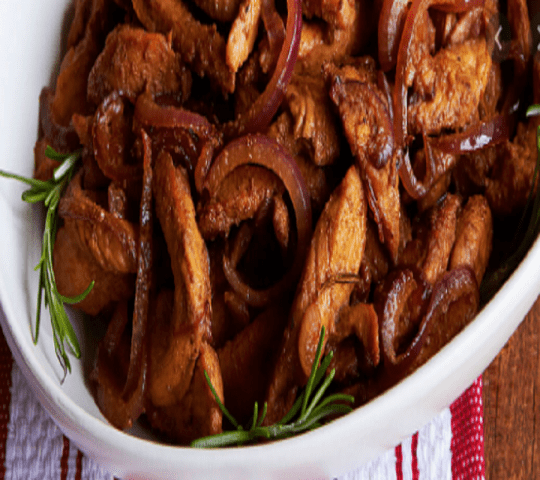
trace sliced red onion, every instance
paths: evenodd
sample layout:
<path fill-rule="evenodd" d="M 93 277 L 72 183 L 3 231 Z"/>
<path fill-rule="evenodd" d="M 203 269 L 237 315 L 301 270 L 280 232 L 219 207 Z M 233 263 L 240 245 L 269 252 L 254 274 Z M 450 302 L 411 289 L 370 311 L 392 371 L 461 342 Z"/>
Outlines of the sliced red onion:
<path fill-rule="evenodd" d="M 135 118 L 144 125 L 161 128 L 181 128 L 186 130 L 190 130 L 202 138 L 208 138 L 216 134 L 214 126 L 209 122 L 207 118 L 201 115 L 179 107 L 158 105 L 149 93 L 144 93 L 137 98 L 135 109 Z"/>
<path fill-rule="evenodd" d="M 115 181 L 120 181 L 128 179 L 140 178 L 142 174 L 142 165 L 127 163 L 131 141 L 131 117 L 126 111 L 128 107 L 128 100 L 123 98 L 116 90 L 103 100 L 96 112 L 92 128 L 94 156 L 101 170 L 106 177 Z"/>
<path fill-rule="evenodd" d="M 233 289 L 250 305 L 260 307 L 279 297 L 292 288 L 300 275 L 304 259 L 311 236 L 312 224 L 311 201 L 302 175 L 294 159 L 289 152 L 274 140 L 261 134 L 249 134 L 234 140 L 224 147 L 213 163 L 205 182 L 204 187 L 212 196 L 227 175 L 239 166 L 250 164 L 262 166 L 271 170 L 281 179 L 289 195 L 294 210 L 297 234 L 297 243 L 292 266 L 285 274 L 279 282 L 267 289 L 257 290 L 245 284 L 229 259 L 224 257 L 224 272 Z"/>
<path fill-rule="evenodd" d="M 402 148 L 408 143 L 408 88 L 406 84 L 406 73 L 410 51 L 418 21 L 421 21 L 422 17 L 421 13 L 431 6 L 436 5 L 438 9 L 451 8 L 463 8 L 466 10 L 477 6 L 478 0 L 413 0 L 407 15 L 400 41 L 397 55 L 395 81 L 394 98 L 394 125 L 396 145 L 397 148 Z"/>
<path fill-rule="evenodd" d="M 146 340 L 153 260 L 153 223 L 152 192 L 152 154 L 150 137 L 142 130 L 141 132 L 144 152 L 143 159 L 143 180 L 139 219 L 139 247 L 138 252 L 136 286 L 132 322 L 130 361 L 122 396 L 127 401 L 136 391 L 141 378 L 144 374 L 145 338 Z"/>
<path fill-rule="evenodd" d="M 440 1 L 435 0 L 434 4 L 430 6 L 432 8 L 445 13 L 462 13 L 478 7 L 484 8 L 485 0 L 466 0 Z"/>
<path fill-rule="evenodd" d="M 392 69 L 396 64 L 399 45 L 402 32 L 407 11 L 408 0 L 383 0 L 383 3 L 379 19 L 378 30 L 378 57 L 382 70 L 386 72 Z"/>
<path fill-rule="evenodd" d="M 225 136 L 229 138 L 248 133 L 262 132 L 267 128 L 282 102 L 288 85 L 292 75 L 298 54 L 302 27 L 302 10 L 300 0 L 287 0 L 288 13 L 286 27 L 286 36 L 274 71 L 270 80 L 262 94 L 260 95 L 246 114 L 239 117 L 233 123 L 225 125 Z"/>
<path fill-rule="evenodd" d="M 430 293 L 430 286 L 422 280 L 420 274 L 409 269 L 401 269 L 395 271 L 386 278 L 384 298 L 382 305 L 377 305 L 380 324 L 381 349 L 385 368 L 390 376 L 399 376 L 405 372 L 417 357 L 428 333 L 427 324 L 425 313 Z M 416 311 L 417 318 L 421 318 L 417 333 L 404 351 L 398 354 L 396 342 L 398 334 L 398 323 L 407 305 L 412 306 Z"/>
<path fill-rule="evenodd" d="M 446 153 L 459 154 L 469 153 L 489 146 L 497 144 L 509 139 L 513 121 L 509 115 L 498 115 L 488 121 L 477 123 L 463 132 L 455 133 L 427 139 L 430 145 Z"/>
<path fill-rule="evenodd" d="M 408 149 L 403 154 L 400 160 L 398 174 L 399 172 L 400 179 L 407 193 L 415 200 L 419 199 L 425 196 L 429 189 L 427 180 L 422 181 L 418 179 L 413 169 L 410 159 L 410 155 Z"/>

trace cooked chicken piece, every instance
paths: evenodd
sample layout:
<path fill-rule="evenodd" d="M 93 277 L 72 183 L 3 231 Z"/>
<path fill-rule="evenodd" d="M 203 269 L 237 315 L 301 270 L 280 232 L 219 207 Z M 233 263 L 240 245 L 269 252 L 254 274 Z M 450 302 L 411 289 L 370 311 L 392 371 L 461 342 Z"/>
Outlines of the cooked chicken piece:
<path fill-rule="evenodd" d="M 97 315 L 102 311 L 120 300 L 126 300 L 133 296 L 135 288 L 135 275 L 104 270 L 98 263 L 93 255 L 86 246 L 81 243 L 76 221 L 67 219 L 62 227 L 58 230 L 54 246 L 53 259 L 53 266 L 55 274 L 56 285 L 59 293 L 67 297 L 73 297 L 79 295 L 85 291 L 93 280 L 95 284 L 89 294 L 80 302 L 73 306 L 90 315 Z"/>
<path fill-rule="evenodd" d="M 216 25 L 204 25 L 194 18 L 185 4 L 180 0 L 159 0 L 155 1 L 143 0 L 133 0 L 133 7 L 141 23 L 151 32 L 159 32 L 166 35 L 171 33 L 173 46 L 181 55 L 183 60 L 201 77 L 208 76 L 215 86 L 219 88 L 225 93 L 233 93 L 235 86 L 235 74 L 230 70 L 225 61 L 225 53 L 226 47 L 224 39 L 218 31 Z"/>
<path fill-rule="evenodd" d="M 330 180 L 325 169 L 316 165 L 310 154 L 305 151 L 305 143 L 301 139 L 297 139 L 294 133 L 294 128 L 293 119 L 290 112 L 283 112 L 269 128 L 268 135 L 273 138 L 287 149 L 294 157 L 303 177 L 312 202 L 312 210 L 317 214 L 322 210 L 330 195 L 332 189 Z"/>
<path fill-rule="evenodd" d="M 373 305 L 364 303 L 359 303 L 352 306 L 346 306 L 340 311 L 339 318 L 335 325 L 335 331 L 332 335 L 335 341 L 340 341 L 352 335 L 356 336 L 363 344 L 368 362 L 374 367 L 378 365 L 380 360 L 379 337 L 379 328 L 378 317 Z"/>
<path fill-rule="evenodd" d="M 329 165 L 336 161 L 340 153 L 340 140 L 337 128 L 337 120 L 333 111 L 331 102 L 328 96 L 328 92 L 322 76 L 303 75 L 299 74 L 293 76 L 287 88 L 286 101 L 294 121 L 294 136 L 296 140 L 300 140 L 304 142 L 314 163 L 319 166 Z"/>
<path fill-rule="evenodd" d="M 263 404 L 274 358 L 287 320 L 287 314 L 286 305 L 268 309 L 258 316 L 237 335 L 223 346 L 218 352 L 223 380 L 225 401 L 225 406 L 239 422 L 245 423 L 253 413 L 254 402 L 257 401 L 259 405 Z"/>
<path fill-rule="evenodd" d="M 200 347 L 200 352 L 186 393 L 177 403 L 161 407 L 149 406 L 147 416 L 153 427 L 165 433 L 167 437 L 173 441 L 185 444 L 202 437 L 222 433 L 222 412 L 209 386 L 204 374 L 206 372 L 221 401 L 224 400 L 222 380 L 218 356 L 214 349 L 204 341 Z"/>
<path fill-rule="evenodd" d="M 104 48 L 99 55 L 88 77 L 88 99 L 96 105 L 100 104 L 104 98 L 114 91 L 119 91 L 133 101 L 146 90 L 152 94 L 178 94 L 183 101 L 188 97 L 191 87 L 191 74 L 182 63 L 178 55 L 172 50 L 171 39 L 159 33 L 150 33 L 143 29 L 122 24 L 108 35 Z"/>
<path fill-rule="evenodd" d="M 260 17 L 262 0 L 244 0 L 240 6 L 237 16 L 232 25 L 227 42 L 226 53 L 226 62 L 232 72 L 236 72 L 244 63 L 253 49 L 254 44 L 257 36 Z"/>
<path fill-rule="evenodd" d="M 72 219 L 74 227 L 78 233 L 80 241 L 94 257 L 97 263 L 105 270 L 122 273 L 134 273 L 137 269 L 138 241 L 139 235 L 138 226 L 113 214 L 108 212 L 91 199 L 88 192 L 81 188 L 81 173 L 74 177 L 59 204 L 58 211 L 59 215 L 65 219 Z"/>
<path fill-rule="evenodd" d="M 536 137 L 536 122 L 532 119 L 525 123 L 518 123 L 516 136 L 512 142 L 508 141 L 497 147 L 497 156 L 490 175 L 486 182 L 485 195 L 494 214 L 498 216 L 510 216 L 520 211 L 525 207 L 532 185 L 537 158 Z"/>
<path fill-rule="evenodd" d="M 187 176 L 183 170 L 175 167 L 169 154 L 162 152 L 158 157 L 155 164 L 153 188 L 155 192 L 156 210 L 167 245 L 172 264 L 175 286 L 174 307 L 165 346 L 161 350 L 160 358 L 153 362 L 149 380 L 149 389 L 150 399 L 155 406 L 163 406 L 172 405 L 180 401 L 185 394 L 191 382 L 196 361 L 203 342 L 210 339 L 211 295 L 208 252 L 197 226 L 194 207 Z"/>
<path fill-rule="evenodd" d="M 212 197 L 198 208 L 199 227 L 204 238 L 208 240 L 214 239 L 218 236 L 227 237 L 232 226 L 239 225 L 242 221 L 254 217 L 264 203 L 276 195 L 281 195 L 285 190 L 283 184 L 275 174 L 263 167 L 252 165 L 246 165 L 237 168 L 224 179 L 216 192 L 212 192 Z"/>
<path fill-rule="evenodd" d="M 55 94 L 51 106 L 53 120 L 61 125 L 69 125 L 73 113 L 89 113 L 90 107 L 87 100 L 87 87 L 88 75 L 104 44 L 106 36 L 115 24 L 121 11 L 114 3 L 107 0 L 94 0 L 88 1 L 82 0 L 77 3 L 75 17 L 78 21 L 72 26 L 68 40 L 68 50 L 62 60 L 59 74 L 56 81 Z"/>
<path fill-rule="evenodd" d="M 458 195 L 448 194 L 444 199 L 440 205 L 434 208 L 430 216 L 430 228 L 427 241 L 425 245 L 426 254 L 421 267 L 426 279 L 429 283 L 433 284 L 440 279 L 447 269 L 450 256 L 455 241 L 456 233 L 457 219 L 461 205 L 461 200 Z"/>
<path fill-rule="evenodd" d="M 484 196 L 478 195 L 469 198 L 459 217 L 457 225 L 455 242 L 449 264 L 449 270 L 461 266 L 469 266 L 474 272 L 479 286 L 487 266 L 492 247 L 493 227 L 492 215 L 487 201 Z"/>
<path fill-rule="evenodd" d="M 271 424 L 280 419 L 288 410 L 294 401 L 297 389 L 305 383 L 310 372 L 322 327 L 326 328 L 327 333 L 333 331 L 334 324 L 342 307 L 347 304 L 353 287 L 351 283 L 340 282 L 341 277 L 358 273 L 365 245 L 366 233 L 367 205 L 364 191 L 357 168 L 353 166 L 349 170 L 342 182 L 334 192 L 325 207 L 317 224 L 306 259 L 304 268 L 290 315 L 277 362 L 274 369 L 267 397 L 268 405 L 267 423 Z"/>
<path fill-rule="evenodd" d="M 361 176 L 365 186 L 370 207 L 378 226 L 380 239 L 386 246 L 393 261 L 397 259 L 400 241 L 400 204 L 399 185 L 389 112 L 384 96 L 375 85 L 354 80 L 343 81 L 338 70 L 334 75 L 330 94 L 332 99 L 338 108 L 346 137 L 360 169 Z M 383 164 L 383 168 L 376 168 L 375 164 Z"/>
<path fill-rule="evenodd" d="M 384 245 L 382 245 L 378 237 L 377 226 L 371 219 L 367 219 L 366 242 L 359 273 L 360 281 L 354 285 L 353 298 L 357 301 L 366 302 L 370 296 L 372 286 L 380 282 L 387 274 L 390 268 L 391 263 Z"/>
<path fill-rule="evenodd" d="M 412 100 L 408 108 L 409 128 L 410 133 L 440 134 L 443 129 L 458 129 L 470 123 L 478 120 L 478 107 L 489 80 L 491 68 L 491 57 L 488 51 L 485 39 L 469 41 L 440 50 L 435 56 L 424 55 L 417 66 L 416 73 L 412 86 L 413 90 Z"/>

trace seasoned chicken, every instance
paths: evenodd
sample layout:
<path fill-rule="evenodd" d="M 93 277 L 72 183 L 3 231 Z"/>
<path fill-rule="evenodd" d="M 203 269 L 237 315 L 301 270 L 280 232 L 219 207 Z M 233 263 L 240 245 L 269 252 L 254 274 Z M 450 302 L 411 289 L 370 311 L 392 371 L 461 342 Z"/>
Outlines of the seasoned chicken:
<path fill-rule="evenodd" d="M 175 167 L 169 154 L 161 152 L 156 161 L 153 187 L 156 199 L 156 212 L 164 234 L 172 264 L 175 287 L 173 312 L 169 327 L 169 333 L 164 340 L 167 344 L 162 350 L 158 360 L 153 363 L 149 376 L 149 387 L 150 399 L 155 406 L 165 406 L 174 404 L 181 400 L 191 383 L 194 369 L 203 342 L 210 339 L 211 294 L 208 253 L 195 219 L 195 211 L 188 181 L 185 172 Z"/>
<path fill-rule="evenodd" d="M 305 383 L 310 372 L 322 326 L 327 332 L 332 331 L 340 309 L 347 304 L 353 288 L 353 284 L 340 282 L 340 277 L 358 273 L 365 245 L 366 234 L 367 206 L 364 190 L 357 168 L 352 166 L 341 183 L 333 193 L 318 221 L 307 256 L 304 268 L 290 315 L 277 362 L 273 372 L 267 397 L 268 405 L 268 413 L 266 421 L 270 424 L 280 419 L 292 405 L 298 388 Z"/>

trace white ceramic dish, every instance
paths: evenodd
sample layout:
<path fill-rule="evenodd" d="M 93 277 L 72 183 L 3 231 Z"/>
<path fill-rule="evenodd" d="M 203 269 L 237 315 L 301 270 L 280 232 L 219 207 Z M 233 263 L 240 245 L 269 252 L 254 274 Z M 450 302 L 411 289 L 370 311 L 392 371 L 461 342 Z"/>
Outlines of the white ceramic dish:
<path fill-rule="evenodd" d="M 83 451 L 112 473 L 122 478 L 169 479 L 176 478 L 194 480 L 212 478 L 249 479 L 291 478 L 306 479 L 335 477 L 384 452 L 418 429 L 446 407 L 485 369 L 520 323 L 540 292 L 540 275 L 536 272 L 540 261 L 540 242 L 536 242 L 523 263 L 497 295 L 467 328 L 429 362 L 408 378 L 366 406 L 331 424 L 308 434 L 269 445 L 210 451 L 166 446 L 147 438 L 144 432 L 136 429 L 130 434 L 121 432 L 108 425 L 95 405 L 85 382 L 85 362 L 73 361 L 73 372 L 61 386 L 61 373 L 54 351 L 48 316 L 44 314 L 39 344 L 34 346 L 31 333 L 34 321 L 37 278 L 33 268 L 39 257 L 42 224 L 40 211 L 21 202 L 20 197 L 23 187 L 17 182 L 0 179 L 0 224 L 3 231 L 0 237 L 0 300 L 8 320 L 2 327 L 16 360 L 40 401 L 66 435 Z M 42 86 L 48 85 L 56 72 L 62 41 L 61 33 L 67 22 L 70 10 L 70 0 L 40 1 L 20 0 L 16 2 L 0 2 L 0 143 L 2 150 L 0 168 L 31 176 L 38 117 L 38 97 Z M 77 333 L 83 337 L 83 359 L 91 343 L 92 331 L 76 318 Z"/>

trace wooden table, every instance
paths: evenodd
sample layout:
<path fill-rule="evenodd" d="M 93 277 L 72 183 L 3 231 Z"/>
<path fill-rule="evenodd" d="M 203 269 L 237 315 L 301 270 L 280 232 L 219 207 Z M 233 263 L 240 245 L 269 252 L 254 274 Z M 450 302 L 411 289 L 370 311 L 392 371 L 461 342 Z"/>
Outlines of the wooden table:
<path fill-rule="evenodd" d="M 491 480 L 527 480 L 540 479 L 540 296 L 524 321 L 483 375 L 484 387 L 484 420 L 486 479 Z"/>

